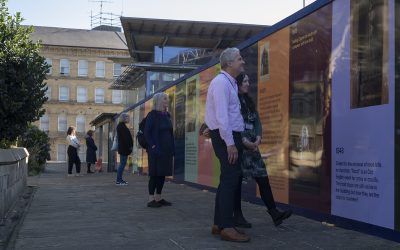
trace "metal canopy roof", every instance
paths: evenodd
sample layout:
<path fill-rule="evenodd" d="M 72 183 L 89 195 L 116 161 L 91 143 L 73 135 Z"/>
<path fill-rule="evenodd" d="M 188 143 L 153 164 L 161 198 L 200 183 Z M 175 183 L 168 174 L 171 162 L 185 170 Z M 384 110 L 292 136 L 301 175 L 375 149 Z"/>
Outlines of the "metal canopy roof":
<path fill-rule="evenodd" d="M 113 120 L 113 119 L 117 113 L 103 113 L 99 115 L 95 118 L 95 119 L 90 122 L 90 125 L 97 127 L 101 126 Z"/>
<path fill-rule="evenodd" d="M 269 26 L 259 25 L 208 22 L 174 20 L 154 19 L 127 17 L 121 17 L 121 21 L 130 54 L 136 62 L 152 62 L 154 47 L 158 46 L 162 47 L 167 46 L 194 48 L 211 48 L 215 49 L 232 47 L 267 28 Z"/>
<path fill-rule="evenodd" d="M 146 70 L 142 68 L 129 65 L 124 71 L 112 84 L 110 88 L 111 89 L 115 89 L 128 90 L 134 88 L 139 87 L 139 85 L 144 84 L 144 80 L 142 81 L 140 80 L 144 79 Z"/>

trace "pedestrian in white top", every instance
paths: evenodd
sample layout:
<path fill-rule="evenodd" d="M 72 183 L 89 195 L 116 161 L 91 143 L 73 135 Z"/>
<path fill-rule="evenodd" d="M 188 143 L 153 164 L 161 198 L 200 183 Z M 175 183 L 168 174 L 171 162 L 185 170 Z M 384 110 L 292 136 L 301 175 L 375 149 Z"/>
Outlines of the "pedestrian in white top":
<path fill-rule="evenodd" d="M 238 87 L 235 78 L 244 71 L 244 61 L 237 48 L 228 48 L 222 52 L 220 56 L 221 72 L 212 80 L 208 89 L 206 103 L 205 121 L 210 130 L 210 135 L 215 154 L 219 160 L 221 167 L 220 182 L 216 194 L 215 203 L 214 224 L 211 231 L 212 235 L 220 235 L 222 240 L 237 242 L 248 242 L 251 238 L 235 228 L 234 207 L 236 196 L 240 195 L 241 167 L 241 158 L 243 147 L 241 134 L 244 129 L 244 123 L 240 108 L 240 102 L 238 96 Z"/>
<path fill-rule="evenodd" d="M 81 176 L 80 173 L 81 167 L 81 163 L 80 159 L 78 155 L 78 149 L 79 149 L 81 145 L 77 137 L 76 136 L 76 131 L 75 127 L 72 126 L 68 128 L 67 135 L 67 139 L 66 137 L 69 146 L 68 147 L 67 151 L 68 157 L 68 176 L 73 176 L 72 172 L 73 164 L 75 164 L 76 168 L 76 176 Z"/>

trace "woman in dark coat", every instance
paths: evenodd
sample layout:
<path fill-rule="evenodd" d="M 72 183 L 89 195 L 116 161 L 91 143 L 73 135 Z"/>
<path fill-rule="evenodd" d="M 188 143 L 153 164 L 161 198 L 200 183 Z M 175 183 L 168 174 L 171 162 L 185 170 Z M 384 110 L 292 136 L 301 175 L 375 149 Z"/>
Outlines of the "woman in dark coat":
<path fill-rule="evenodd" d="M 126 125 L 129 121 L 129 115 L 123 112 L 120 116 L 120 120 L 116 130 L 117 131 L 118 147 L 118 152 L 120 155 L 120 164 L 117 170 L 117 174 L 116 185 L 123 186 L 129 185 L 128 184 L 128 182 L 124 181 L 122 178 L 123 173 L 125 166 L 127 162 L 128 156 L 132 153 L 133 145 L 132 135 L 131 135 L 130 131 Z"/>
<path fill-rule="evenodd" d="M 284 211 L 282 212 L 277 209 L 269 182 L 266 166 L 262 158 L 258 147 L 261 142 L 262 128 L 259 116 L 254 103 L 248 94 L 249 84 L 249 80 L 248 76 L 242 73 L 236 78 L 238 86 L 239 98 L 241 106 L 241 113 L 243 117 L 245 125 L 245 129 L 242 135 L 242 139 L 244 146 L 242 157 L 242 165 L 243 177 L 247 179 L 253 178 L 258 185 L 261 197 L 264 203 L 268 207 L 268 212 L 272 218 L 275 226 L 281 224 L 283 220 L 288 218 L 292 214 L 291 210 Z M 235 215 L 242 215 L 240 197 L 236 200 L 235 209 Z M 265 154 L 269 156 L 275 154 L 275 149 Z"/>
<path fill-rule="evenodd" d="M 93 137 L 93 130 L 89 130 L 85 138 L 86 140 L 86 148 L 87 146 L 86 153 L 87 172 L 88 174 L 93 173 L 90 168 L 91 164 L 95 164 L 97 160 L 96 155 L 97 147 L 94 142 Z"/>
<path fill-rule="evenodd" d="M 171 176 L 173 168 L 174 145 L 173 128 L 169 113 L 167 111 L 169 103 L 167 94 L 163 93 L 154 94 L 153 101 L 153 109 L 147 116 L 144 133 L 148 146 L 147 150 L 148 156 L 149 176 L 150 176 L 148 188 L 149 188 L 149 201 L 147 205 L 149 207 L 171 206 L 171 203 L 161 198 L 161 194 L 165 180 L 165 176 Z M 156 196 L 154 194 L 156 190 Z"/>

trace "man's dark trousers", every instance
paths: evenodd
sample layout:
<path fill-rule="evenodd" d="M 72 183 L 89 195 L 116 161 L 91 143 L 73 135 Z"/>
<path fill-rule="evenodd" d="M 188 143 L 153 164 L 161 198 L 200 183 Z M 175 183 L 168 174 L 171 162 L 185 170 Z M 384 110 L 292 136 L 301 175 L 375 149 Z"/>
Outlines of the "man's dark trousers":
<path fill-rule="evenodd" d="M 235 198 L 242 173 L 240 162 L 241 164 L 243 146 L 240 132 L 233 132 L 234 143 L 238 151 L 238 158 L 235 164 L 230 164 L 228 160 L 227 146 L 224 140 L 220 137 L 219 130 L 211 130 L 210 135 L 215 153 L 220 163 L 221 168 L 220 181 L 216 195 L 215 203 L 214 224 L 219 226 L 221 228 L 227 228 L 234 227 L 234 208 Z"/>

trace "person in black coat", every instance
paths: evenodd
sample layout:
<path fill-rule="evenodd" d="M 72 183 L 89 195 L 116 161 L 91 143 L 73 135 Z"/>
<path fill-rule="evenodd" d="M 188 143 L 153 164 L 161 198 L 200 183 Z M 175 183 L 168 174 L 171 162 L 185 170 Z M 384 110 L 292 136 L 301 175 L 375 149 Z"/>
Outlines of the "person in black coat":
<path fill-rule="evenodd" d="M 120 116 L 120 120 L 116 130 L 117 131 L 118 147 L 118 152 L 120 155 L 120 164 L 117 170 L 117 174 L 116 185 L 121 185 L 125 186 L 129 183 L 125 181 L 122 178 L 123 173 L 125 166 L 126 165 L 128 156 L 132 153 L 133 145 L 133 140 L 130 131 L 126 125 L 129 121 L 129 115 L 123 112 Z"/>
<path fill-rule="evenodd" d="M 167 111 L 169 103 L 167 94 L 162 92 L 154 95 L 153 100 L 153 109 L 147 116 L 144 133 L 146 141 L 148 145 L 147 151 L 148 155 L 149 181 L 148 190 L 149 188 L 149 201 L 147 205 L 149 207 L 154 207 L 169 206 L 173 204 L 161 198 L 161 194 L 165 180 L 165 176 L 171 176 L 173 168 L 173 159 L 175 150 L 172 121 L 171 123 L 170 115 Z M 154 194 L 156 190 L 156 196 Z"/>
<path fill-rule="evenodd" d="M 93 130 L 89 130 L 85 138 L 86 140 L 86 147 L 87 145 L 86 154 L 87 172 L 88 174 L 93 173 L 90 168 L 91 164 L 95 164 L 97 160 L 96 155 L 97 147 L 95 144 L 93 137 Z"/>
<path fill-rule="evenodd" d="M 258 148 L 261 142 L 262 130 L 262 126 L 259 115 L 256 109 L 256 105 L 248 93 L 250 84 L 248 75 L 241 73 L 236 78 L 238 86 L 238 90 L 241 107 L 241 113 L 243 117 L 245 125 L 245 129 L 242 133 L 242 141 L 245 148 L 242 154 L 242 170 L 243 178 L 248 179 L 253 178 L 258 185 L 261 198 L 268 209 L 268 211 L 275 225 L 276 226 L 280 225 L 283 221 L 291 216 L 292 210 L 290 209 L 283 211 L 277 209 L 270 184 L 266 166 L 264 161 Z M 242 178 L 241 178 L 235 201 L 235 206 L 234 211 L 235 217 L 240 218 L 236 221 L 241 223 L 236 226 L 251 227 L 251 224 L 244 219 L 241 207 L 241 186 Z M 263 154 L 267 157 L 277 154 L 279 152 L 279 148 L 275 148 Z"/>

